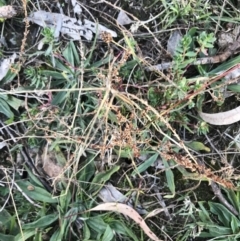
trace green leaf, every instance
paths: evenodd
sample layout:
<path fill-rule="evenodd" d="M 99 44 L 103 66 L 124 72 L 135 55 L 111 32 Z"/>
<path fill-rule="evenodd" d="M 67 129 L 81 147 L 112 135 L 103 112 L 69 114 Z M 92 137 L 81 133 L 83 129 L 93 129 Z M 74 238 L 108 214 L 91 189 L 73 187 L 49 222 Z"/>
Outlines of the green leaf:
<path fill-rule="evenodd" d="M 73 53 L 75 64 L 75 66 L 79 66 L 80 65 L 80 61 L 79 56 L 80 56 L 79 52 L 78 52 L 76 47 L 73 41 L 70 41 L 69 46 L 70 44 Z"/>
<path fill-rule="evenodd" d="M 235 66 L 238 64 L 239 64 L 240 60 L 240 56 L 236 56 L 235 58 L 230 59 L 230 60 L 223 63 L 216 68 L 209 72 L 209 76 L 213 75 L 217 75 L 221 74 L 225 71 L 226 71 Z"/>
<path fill-rule="evenodd" d="M 41 73 L 43 76 L 49 77 L 53 77 L 55 79 L 60 80 L 65 79 L 64 75 L 61 73 L 56 71 L 46 70 L 42 70 Z"/>
<path fill-rule="evenodd" d="M 229 85 L 228 84 L 227 89 L 232 91 L 236 93 L 240 93 L 240 85 L 238 84 L 231 84 L 233 85 Z"/>
<path fill-rule="evenodd" d="M 131 237 L 134 241 L 139 241 L 139 240 L 136 235 L 132 232 L 132 230 L 125 225 L 122 221 L 115 220 L 110 223 L 111 228 L 117 233 L 123 235 Z"/>
<path fill-rule="evenodd" d="M 55 66 L 56 64 L 55 68 L 60 71 L 63 72 L 69 72 L 70 71 L 68 66 L 65 66 L 67 65 L 63 63 L 59 60 L 55 58 Z"/>
<path fill-rule="evenodd" d="M 114 235 L 113 231 L 108 224 L 107 227 L 102 238 L 103 241 L 111 241 L 113 239 Z"/>
<path fill-rule="evenodd" d="M 0 213 L 0 222 L 1 226 L 4 225 L 8 224 L 7 223 L 11 222 L 12 216 L 8 213 L 6 209 L 3 209 Z M 8 226 L 7 228 L 9 228 Z"/>
<path fill-rule="evenodd" d="M 172 195 L 167 195 L 163 197 L 167 198 L 173 198 L 175 195 L 175 189 L 174 176 L 172 170 L 170 168 L 169 162 L 167 161 L 163 158 L 162 158 L 165 169 L 166 169 L 165 172 L 167 180 L 168 187 L 172 193 Z"/>
<path fill-rule="evenodd" d="M 157 153 L 153 155 L 150 158 L 145 161 L 134 170 L 131 175 L 134 176 L 137 174 L 142 173 L 144 171 L 154 163 L 157 159 L 157 157 L 160 155 Z"/>
<path fill-rule="evenodd" d="M 48 215 L 42 217 L 35 221 L 31 223 L 28 223 L 23 225 L 23 229 L 30 229 L 43 228 L 48 226 L 54 222 L 58 219 L 58 214 L 56 213 Z"/>
<path fill-rule="evenodd" d="M 37 201 L 41 201 L 45 203 L 58 203 L 58 199 L 57 198 L 53 198 L 49 192 L 48 192 L 44 189 L 40 187 L 34 186 L 34 190 L 32 191 L 28 190 L 28 186 L 33 186 L 30 182 L 22 180 L 21 179 L 18 183 L 19 187 L 21 188 L 24 193 L 32 199 Z"/>
<path fill-rule="evenodd" d="M 0 96 L 0 112 L 4 114 L 6 116 L 11 119 L 12 117 L 13 119 L 14 115 L 12 111 L 10 110 L 9 106 L 2 98 L 2 96 Z"/>
<path fill-rule="evenodd" d="M 232 231 L 234 234 L 239 233 L 239 222 L 237 222 L 236 218 L 232 218 L 231 223 L 231 227 Z"/>
<path fill-rule="evenodd" d="M 196 52 L 190 51 L 188 51 L 185 55 L 185 56 L 190 57 L 196 57 Z"/>
<path fill-rule="evenodd" d="M 8 100 L 7 101 L 8 105 L 10 105 L 13 109 L 18 110 L 21 105 L 22 105 L 23 101 L 24 100 L 21 100 L 12 96 L 8 96 Z"/>
<path fill-rule="evenodd" d="M 83 234 L 84 240 L 82 241 L 88 241 L 90 239 L 91 235 L 90 231 L 87 224 L 85 223 L 83 227 Z"/>
<path fill-rule="evenodd" d="M 240 192 L 238 191 L 234 192 L 233 190 L 228 190 L 223 188 L 223 189 L 227 195 L 229 200 L 235 209 L 239 212 L 240 210 L 239 204 L 240 202 L 239 198 L 240 196 L 239 197 Z"/>
<path fill-rule="evenodd" d="M 42 188 L 44 188 L 43 184 L 40 182 L 38 178 L 34 175 L 32 171 L 30 171 L 28 167 L 24 164 L 24 167 L 27 171 L 29 178 L 29 179 L 34 186 L 36 185 Z"/>
<path fill-rule="evenodd" d="M 61 194 L 59 198 L 59 202 L 62 210 L 66 211 L 67 210 L 69 205 L 71 201 L 71 190 L 63 190 L 62 189 Z"/>
<path fill-rule="evenodd" d="M 25 232 L 24 230 L 22 234 L 21 232 L 17 235 L 16 235 L 14 240 L 17 241 L 25 241 L 29 238 L 35 235 L 36 231 L 34 230 L 25 230 Z M 23 233 L 23 237 L 22 235 Z"/>
<path fill-rule="evenodd" d="M 12 235 L 7 235 L 0 233 L 0 241 L 15 241 L 15 237 Z"/>
<path fill-rule="evenodd" d="M 83 189 L 85 189 L 88 185 L 88 183 L 93 176 L 95 172 L 94 158 L 92 155 L 91 157 L 86 160 L 83 164 L 83 166 L 82 166 L 78 175 L 78 179 L 81 184 Z"/>
<path fill-rule="evenodd" d="M 188 147 L 196 151 L 203 151 L 210 152 L 210 148 L 209 148 L 206 146 L 201 142 L 196 141 L 193 141 L 189 142 L 185 142 L 184 144 Z"/>
<path fill-rule="evenodd" d="M 7 5 L 5 0 L 0 0 L 0 6 L 3 6 Z"/>
<path fill-rule="evenodd" d="M 74 57 L 72 49 L 74 45 L 72 45 L 69 43 L 65 49 L 64 48 L 63 55 L 68 62 L 73 68 L 75 65 Z"/>
<path fill-rule="evenodd" d="M 197 226 L 198 225 L 209 231 L 208 233 L 206 232 L 202 232 L 200 233 L 200 237 L 217 237 L 223 235 L 227 235 L 232 234 L 232 232 L 231 228 L 225 227 L 215 224 L 204 222 L 205 223 L 200 222 L 197 222 Z"/>
<path fill-rule="evenodd" d="M 240 225 L 239 220 L 237 220 L 235 216 L 224 206 L 221 204 L 212 202 L 208 202 L 210 207 L 210 211 L 218 216 L 218 218 L 222 223 L 225 227 L 230 227 L 231 220 L 235 218 L 236 219 L 235 221 L 239 223 L 239 227 Z"/>
<path fill-rule="evenodd" d="M 209 222 L 207 223 L 212 223 L 212 221 L 210 217 L 210 215 L 208 211 L 204 206 L 204 202 L 205 203 L 203 200 L 202 202 L 198 202 L 198 204 L 201 210 L 199 212 L 199 216 L 202 222 L 207 222 L 205 223 Z"/>
<path fill-rule="evenodd" d="M 90 217 L 90 218 L 86 220 L 87 225 L 93 230 L 99 234 L 99 233 L 102 234 L 105 232 L 107 225 L 100 216 L 93 216 L 95 217 Z"/>
<path fill-rule="evenodd" d="M 98 173 L 94 178 L 91 183 L 89 191 L 92 192 L 97 191 L 95 190 L 99 189 L 111 178 L 112 174 L 113 174 L 119 170 L 120 168 L 120 166 L 116 166 L 118 165 L 114 166 L 108 170 L 104 172 Z"/>
<path fill-rule="evenodd" d="M 62 241 L 62 238 L 60 234 L 60 230 L 58 228 L 53 234 L 51 237 L 50 241 Z"/>

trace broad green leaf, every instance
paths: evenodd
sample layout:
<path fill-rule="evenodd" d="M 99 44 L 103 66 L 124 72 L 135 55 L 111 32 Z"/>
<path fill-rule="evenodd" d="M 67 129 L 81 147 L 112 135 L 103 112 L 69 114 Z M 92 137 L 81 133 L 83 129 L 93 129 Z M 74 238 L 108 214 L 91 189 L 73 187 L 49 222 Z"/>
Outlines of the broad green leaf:
<path fill-rule="evenodd" d="M 32 191 L 28 190 L 28 186 L 33 186 L 30 182 L 22 180 L 18 182 L 19 187 L 20 187 L 25 194 L 32 199 L 37 201 L 41 201 L 45 203 L 58 203 L 58 199 L 57 198 L 53 198 L 51 194 L 44 189 L 40 187 L 34 186 L 34 190 Z"/>
<path fill-rule="evenodd" d="M 9 118 L 13 118 L 14 114 L 13 113 L 10 109 L 8 104 L 2 99 L 2 96 L 0 96 L 0 112 L 2 113 Z"/>
<path fill-rule="evenodd" d="M 240 56 L 237 56 L 237 57 L 230 59 L 230 60 L 223 63 L 216 68 L 209 72 L 209 76 L 218 74 L 222 74 L 224 70 L 225 71 L 226 71 L 235 66 L 238 64 L 239 64 L 240 60 Z"/>
<path fill-rule="evenodd" d="M 208 202 L 210 207 L 210 211 L 218 216 L 218 218 L 222 223 L 225 227 L 230 227 L 230 223 L 234 217 L 235 218 L 236 218 L 226 207 L 221 204 L 212 202 Z"/>
<path fill-rule="evenodd" d="M 236 191 L 230 190 L 224 189 L 224 190 L 227 195 L 229 200 L 235 209 L 239 212 L 240 210 L 239 202 L 240 204 L 239 196 L 240 192 L 238 191 L 234 192 Z"/>
<path fill-rule="evenodd" d="M 90 231 L 87 224 L 86 225 L 86 221 L 83 227 L 83 234 L 84 240 L 82 241 L 88 241 L 90 239 L 91 235 Z"/>
<path fill-rule="evenodd" d="M 36 231 L 34 230 L 27 230 L 23 231 L 23 237 L 21 232 L 17 235 L 15 236 L 14 241 L 25 241 L 29 238 L 35 235 Z"/>
<path fill-rule="evenodd" d="M 6 209 L 3 209 L 0 213 L 0 222 L 1 226 L 4 225 L 5 225 L 9 222 L 10 222 L 12 217 L 8 212 Z"/>
<path fill-rule="evenodd" d="M 105 64 L 110 63 L 110 62 L 113 58 L 113 55 L 109 54 L 111 55 L 109 55 L 105 58 L 92 64 L 91 67 L 93 68 L 97 68 Z"/>
<path fill-rule="evenodd" d="M 63 63 L 59 60 L 55 58 L 56 67 L 55 68 L 61 72 L 69 72 L 69 67 L 65 64 Z"/>
<path fill-rule="evenodd" d="M 33 171 L 30 171 L 28 167 L 24 164 L 24 167 L 27 171 L 29 178 L 29 179 L 34 186 L 36 185 L 42 188 L 44 188 L 43 184 L 39 181 L 39 179 L 31 172 Z"/>
<path fill-rule="evenodd" d="M 84 189 L 89 185 L 88 183 L 93 176 L 96 170 L 95 169 L 94 161 L 92 160 L 94 160 L 92 156 L 89 159 L 84 162 L 82 166 L 78 175 L 78 179 L 81 184 L 82 188 Z"/>
<path fill-rule="evenodd" d="M 17 75 L 17 73 L 9 70 L 2 80 L 0 82 L 1 85 L 4 85 L 9 83 L 12 82 Z M 14 64 L 12 67 L 14 68 Z"/>
<path fill-rule="evenodd" d="M 111 241 L 113 239 L 114 235 L 113 230 L 111 229 L 109 225 L 107 225 L 107 227 L 102 238 L 102 240 L 107 241 Z"/>
<path fill-rule="evenodd" d="M 211 221 L 209 210 L 208 212 L 204 206 L 204 203 L 206 202 L 202 201 L 202 202 L 198 202 L 199 208 L 200 206 L 201 211 L 199 211 L 199 216 L 202 222 L 206 222 L 210 223 L 208 222 L 212 223 L 212 219 Z"/>
<path fill-rule="evenodd" d="M 12 235 L 6 235 L 2 233 L 0 233 L 0 240 L 3 241 L 15 241 L 15 237 Z"/>
<path fill-rule="evenodd" d="M 23 225 L 23 229 L 32 229 L 43 228 L 48 226 L 54 222 L 58 219 L 58 214 L 56 213 L 54 214 L 52 214 L 44 216 L 35 221 L 31 223 L 28 223 Z"/>
<path fill-rule="evenodd" d="M 150 158 L 145 161 L 134 170 L 131 175 L 134 176 L 137 174 L 144 172 L 147 168 L 151 166 L 157 159 L 159 155 L 158 153 L 155 154 L 150 157 Z"/>
<path fill-rule="evenodd" d="M 107 171 L 96 174 L 96 175 L 92 181 L 90 187 L 89 191 L 92 192 L 93 192 L 99 189 L 111 178 L 112 174 L 113 174 L 119 170 L 120 168 L 120 166 L 116 166 L 118 165 L 114 166 L 108 170 Z"/>
<path fill-rule="evenodd" d="M 233 233 L 236 234 L 234 233 L 239 233 L 239 221 L 238 223 L 236 218 L 233 218 L 231 221 L 231 228 Z"/>
<path fill-rule="evenodd" d="M 209 148 L 206 146 L 201 142 L 196 141 L 193 141 L 189 142 L 185 142 L 184 144 L 188 147 L 196 151 L 203 151 L 210 152 L 210 148 Z"/>
<path fill-rule="evenodd" d="M 128 226 L 123 223 L 122 221 L 114 220 L 114 221 L 110 223 L 110 227 L 117 233 L 122 235 L 129 236 L 135 241 L 139 241 L 139 239 L 137 237 Z"/>
<path fill-rule="evenodd" d="M 77 49 L 73 41 L 70 41 L 69 46 L 70 44 L 73 53 L 75 64 L 75 66 L 79 66 L 80 64 L 80 59 L 79 58 L 80 54 Z"/>
<path fill-rule="evenodd" d="M 100 216 L 93 216 L 95 217 L 91 217 L 85 221 L 90 228 L 91 229 L 98 233 L 103 234 L 105 232 L 107 225 Z"/>
<path fill-rule="evenodd" d="M 5 0 L 0 0 L 0 6 L 3 6 L 7 5 Z"/>
<path fill-rule="evenodd" d="M 24 100 L 21 100 L 17 98 L 16 98 L 13 96 L 8 96 L 8 100 L 7 101 L 8 105 L 10 105 L 13 109 L 18 110 L 21 105 L 22 105 L 23 101 Z"/>
<path fill-rule="evenodd" d="M 163 197 L 168 198 L 173 198 L 175 195 L 175 190 L 174 175 L 171 169 L 170 168 L 169 162 L 165 160 L 163 159 L 165 158 L 162 158 L 165 169 L 165 172 L 167 180 L 168 187 L 172 193 L 172 195 L 167 195 Z"/>
<path fill-rule="evenodd" d="M 53 234 L 51 237 L 50 241 L 62 241 L 62 239 L 60 235 L 60 231 L 58 228 Z"/>
<path fill-rule="evenodd" d="M 205 228 L 205 229 L 209 231 L 210 232 L 202 232 L 200 233 L 200 237 L 219 237 L 217 236 L 232 234 L 232 232 L 231 228 L 225 227 L 215 224 L 204 222 L 205 223 L 199 222 L 197 222 L 197 226 L 198 225 Z"/>
<path fill-rule="evenodd" d="M 190 51 L 188 51 L 185 56 L 190 57 L 196 57 L 196 52 Z"/>
<path fill-rule="evenodd" d="M 62 210 L 66 211 L 71 201 L 71 190 L 63 190 L 62 189 L 61 194 L 59 198 L 59 202 Z"/>
<path fill-rule="evenodd" d="M 127 158 L 131 159 L 133 156 L 133 150 L 129 148 L 119 149 L 121 150 L 119 150 L 115 148 L 114 151 L 116 152 L 117 156 L 118 156 L 122 158 Z"/>
<path fill-rule="evenodd" d="M 72 67 L 76 66 L 75 65 L 74 57 L 72 49 L 73 46 L 72 46 L 69 42 L 67 46 L 63 51 L 63 55 L 68 62 L 68 64 L 72 65 L 70 66 Z"/>
<path fill-rule="evenodd" d="M 232 91 L 236 93 L 240 93 L 240 85 L 238 84 L 231 84 L 233 85 L 229 85 L 228 84 L 227 89 Z"/>

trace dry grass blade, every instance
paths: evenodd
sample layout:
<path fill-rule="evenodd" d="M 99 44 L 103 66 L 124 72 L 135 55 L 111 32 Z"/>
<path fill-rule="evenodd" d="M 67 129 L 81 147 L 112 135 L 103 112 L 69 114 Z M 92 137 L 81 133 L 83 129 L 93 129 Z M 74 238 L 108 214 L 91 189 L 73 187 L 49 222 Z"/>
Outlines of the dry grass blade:
<path fill-rule="evenodd" d="M 126 215 L 135 221 L 142 229 L 148 237 L 155 241 L 161 241 L 149 228 L 141 216 L 132 208 L 127 205 L 118 203 L 103 203 L 105 204 L 100 204 L 97 206 L 89 210 L 90 211 L 114 211 L 119 212 L 125 215 Z"/>

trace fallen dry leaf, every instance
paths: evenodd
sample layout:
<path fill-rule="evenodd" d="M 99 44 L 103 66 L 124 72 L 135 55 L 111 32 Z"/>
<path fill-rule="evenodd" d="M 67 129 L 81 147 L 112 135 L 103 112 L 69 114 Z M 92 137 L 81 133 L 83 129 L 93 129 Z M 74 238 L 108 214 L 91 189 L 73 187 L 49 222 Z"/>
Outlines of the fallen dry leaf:
<path fill-rule="evenodd" d="M 163 241 L 159 239 L 158 238 L 149 228 L 142 217 L 132 208 L 127 205 L 118 203 L 102 203 L 104 204 L 99 204 L 99 205 L 87 211 L 113 211 L 121 213 L 125 215 L 126 215 L 137 223 L 142 229 L 148 237 L 155 241 Z"/>
<path fill-rule="evenodd" d="M 199 111 L 199 115 L 204 121 L 213 125 L 227 125 L 235 123 L 239 121 L 240 119 L 240 107 L 238 107 L 234 109 L 229 111 L 213 114 L 204 113 Z"/>

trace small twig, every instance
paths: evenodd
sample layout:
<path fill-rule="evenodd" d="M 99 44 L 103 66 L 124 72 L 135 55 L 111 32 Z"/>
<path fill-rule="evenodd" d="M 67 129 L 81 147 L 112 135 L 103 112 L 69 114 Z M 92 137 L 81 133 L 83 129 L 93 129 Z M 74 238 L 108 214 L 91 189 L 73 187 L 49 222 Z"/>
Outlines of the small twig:
<path fill-rule="evenodd" d="M 213 191 L 215 195 L 224 206 L 235 215 L 238 216 L 239 214 L 237 210 L 225 199 L 221 192 L 221 190 L 215 182 L 211 181 L 211 186 Z"/>

